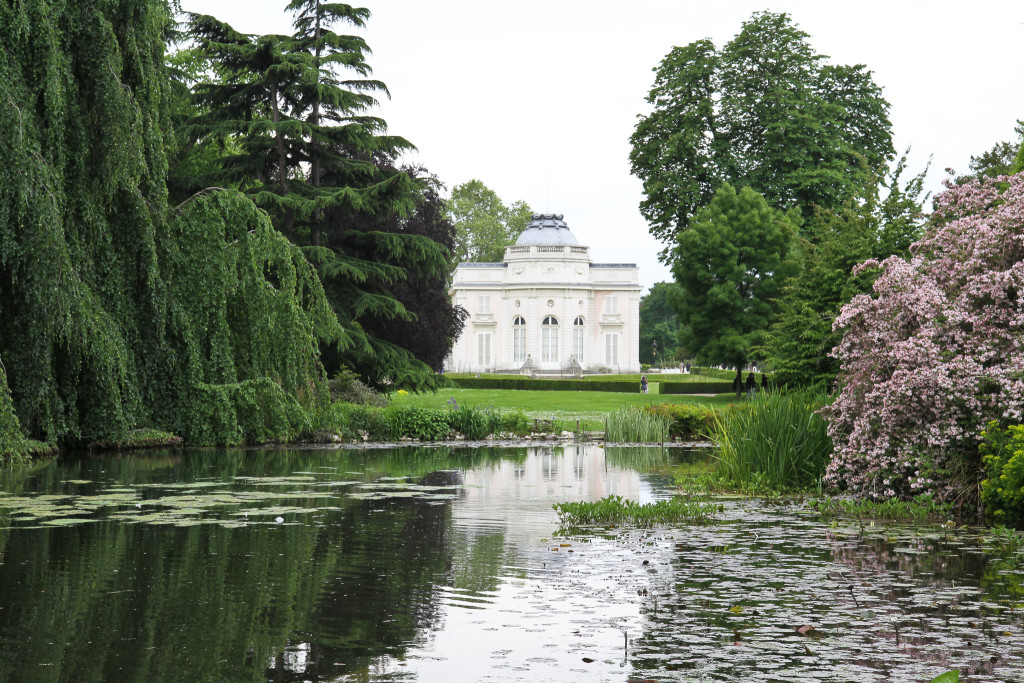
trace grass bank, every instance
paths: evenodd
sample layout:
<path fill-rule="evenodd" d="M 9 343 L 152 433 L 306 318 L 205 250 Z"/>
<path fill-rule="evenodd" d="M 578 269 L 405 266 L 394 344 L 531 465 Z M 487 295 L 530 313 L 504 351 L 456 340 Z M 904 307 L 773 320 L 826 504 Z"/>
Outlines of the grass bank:
<path fill-rule="evenodd" d="M 717 407 L 723 407 L 735 402 L 734 396 L 727 394 L 711 397 L 680 395 L 629 394 L 609 392 L 523 391 L 454 388 L 440 391 L 436 394 L 411 394 L 393 398 L 394 402 L 420 407 L 445 408 L 454 405 L 472 407 L 491 408 L 501 411 L 522 411 L 529 419 L 542 420 L 553 420 L 571 429 L 575 428 L 576 420 L 580 420 L 580 429 L 591 430 L 604 430 L 606 416 L 625 407 L 664 403 L 705 405 Z"/>

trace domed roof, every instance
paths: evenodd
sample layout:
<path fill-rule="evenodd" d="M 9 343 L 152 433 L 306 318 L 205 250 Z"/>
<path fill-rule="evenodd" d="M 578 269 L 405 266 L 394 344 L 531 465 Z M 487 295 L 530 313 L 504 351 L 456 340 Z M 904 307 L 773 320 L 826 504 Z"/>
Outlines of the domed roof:
<path fill-rule="evenodd" d="M 563 214 L 544 213 L 546 214 L 533 213 L 527 228 L 519 235 L 516 241 L 516 246 L 531 245 L 570 245 L 575 246 L 579 244 L 576 238 L 563 220 Z"/>

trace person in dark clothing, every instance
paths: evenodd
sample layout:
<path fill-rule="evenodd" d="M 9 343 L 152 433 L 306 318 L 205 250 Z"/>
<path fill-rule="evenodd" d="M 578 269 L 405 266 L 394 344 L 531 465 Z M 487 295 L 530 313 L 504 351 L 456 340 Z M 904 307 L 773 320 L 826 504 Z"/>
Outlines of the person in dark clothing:
<path fill-rule="evenodd" d="M 642 375 L 641 380 L 641 394 L 648 394 L 648 383 L 646 375 Z"/>
<path fill-rule="evenodd" d="M 768 381 L 765 373 L 762 372 L 761 375 L 761 383 L 760 381 L 762 391 L 766 391 L 768 388 Z"/>
<path fill-rule="evenodd" d="M 745 384 L 745 388 L 747 393 L 747 399 L 752 398 L 755 396 L 757 388 L 757 384 L 753 371 L 748 376 Z"/>

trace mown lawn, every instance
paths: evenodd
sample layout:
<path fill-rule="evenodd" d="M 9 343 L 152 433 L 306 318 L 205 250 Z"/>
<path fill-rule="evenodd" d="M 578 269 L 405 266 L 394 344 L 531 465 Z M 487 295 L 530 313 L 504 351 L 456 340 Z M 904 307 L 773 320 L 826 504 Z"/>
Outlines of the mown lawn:
<path fill-rule="evenodd" d="M 588 375 L 583 379 L 597 381 L 633 381 L 639 385 L 641 375 L 646 374 L 649 382 L 713 382 L 732 381 L 735 375 L 735 370 L 704 370 L 703 374 L 665 373 L 667 374 L 655 373 L 612 374 Z M 447 373 L 446 376 L 453 378 L 471 378 L 476 377 L 502 379 L 509 379 L 526 378 L 526 375 L 502 374 Z M 574 379 L 571 375 L 566 374 L 561 379 Z"/>
<path fill-rule="evenodd" d="M 520 410 L 533 419 L 553 419 L 559 422 L 562 428 L 575 428 L 576 419 L 580 420 L 580 428 L 590 430 L 603 430 L 606 415 L 623 407 L 648 403 L 701 403 L 714 406 L 724 406 L 736 401 L 732 394 L 726 394 L 714 396 L 664 395 L 650 394 L 580 391 L 544 391 L 452 388 L 439 391 L 435 394 L 411 394 L 403 396 L 392 396 L 392 400 L 423 407 L 442 408 L 452 405 L 453 400 L 459 406 L 490 407 L 499 410 Z"/>

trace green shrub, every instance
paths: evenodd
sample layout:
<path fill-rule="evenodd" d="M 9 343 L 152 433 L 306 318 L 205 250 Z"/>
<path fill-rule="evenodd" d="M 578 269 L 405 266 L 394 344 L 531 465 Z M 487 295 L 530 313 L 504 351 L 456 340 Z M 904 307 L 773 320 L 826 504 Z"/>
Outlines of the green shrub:
<path fill-rule="evenodd" d="M 1024 527 L 1024 425 L 1012 425 L 1002 429 L 994 420 L 982 434 L 980 448 L 984 478 L 981 484 L 981 494 L 983 509 L 988 520 L 993 523 L 1018 528 Z"/>
<path fill-rule="evenodd" d="M 342 367 L 328 382 L 332 402 L 337 402 L 374 405 L 384 407 L 388 402 L 386 398 L 362 382 L 352 370 Z"/>
<path fill-rule="evenodd" d="M 468 439 L 475 440 L 483 439 L 497 431 L 496 427 L 500 427 L 500 417 L 492 410 L 481 410 L 476 408 L 456 405 L 448 410 L 446 415 L 449 427 Z"/>
<path fill-rule="evenodd" d="M 607 443 L 658 443 L 664 441 L 668 433 L 669 419 L 664 416 L 649 412 L 638 407 L 627 407 L 608 415 L 605 439 Z"/>
<path fill-rule="evenodd" d="M 756 485 L 778 490 L 809 486 L 819 482 L 832 454 L 832 443 L 826 432 L 825 420 L 816 412 L 825 405 L 827 398 L 824 393 L 807 390 L 786 392 L 771 389 L 760 393 L 742 407 L 726 411 L 716 418 L 712 436 L 716 444 L 716 456 L 719 462 L 718 475 L 729 484 L 745 487 Z"/>
<path fill-rule="evenodd" d="M 433 441 L 445 438 L 451 430 L 445 410 L 419 407 L 397 404 L 393 404 L 384 410 L 389 426 L 389 431 L 392 438 L 408 437 L 423 440 Z"/>
<path fill-rule="evenodd" d="M 329 412 L 330 416 L 324 427 L 337 433 L 346 440 L 361 439 L 364 434 L 371 440 L 387 440 L 391 438 L 390 426 L 383 409 L 372 405 L 345 403 L 338 403 L 332 405 Z"/>
<path fill-rule="evenodd" d="M 713 428 L 716 414 L 715 409 L 704 405 L 680 403 L 681 404 L 649 404 L 643 407 L 646 412 L 663 417 L 668 420 L 668 432 L 670 436 L 686 440 L 698 440 L 706 438 Z"/>

